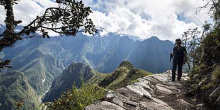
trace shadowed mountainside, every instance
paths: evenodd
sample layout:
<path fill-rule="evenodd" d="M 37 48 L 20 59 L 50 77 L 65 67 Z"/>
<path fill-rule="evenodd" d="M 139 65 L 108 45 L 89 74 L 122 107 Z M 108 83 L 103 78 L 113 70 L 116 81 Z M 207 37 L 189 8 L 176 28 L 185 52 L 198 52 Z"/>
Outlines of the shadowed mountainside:
<path fill-rule="evenodd" d="M 77 85 L 75 86 L 80 87 L 81 85 L 81 81 L 86 82 L 90 79 L 95 75 L 96 75 L 96 72 L 93 70 L 87 65 L 80 63 L 72 63 L 68 68 L 64 70 L 62 74 L 53 81 L 52 86 L 50 90 L 45 96 L 43 100 L 44 102 L 53 101 L 53 100 L 58 98 L 63 93 L 68 90 L 72 89 L 73 85 Z"/>
<path fill-rule="evenodd" d="M 17 106 L 15 105 L 24 104 L 23 107 L 26 110 L 38 110 L 40 106 L 40 100 L 33 88 L 32 88 L 28 82 L 27 78 L 24 75 L 24 73 L 16 72 L 11 72 L 4 74 L 0 74 L 0 110 L 15 110 Z"/>

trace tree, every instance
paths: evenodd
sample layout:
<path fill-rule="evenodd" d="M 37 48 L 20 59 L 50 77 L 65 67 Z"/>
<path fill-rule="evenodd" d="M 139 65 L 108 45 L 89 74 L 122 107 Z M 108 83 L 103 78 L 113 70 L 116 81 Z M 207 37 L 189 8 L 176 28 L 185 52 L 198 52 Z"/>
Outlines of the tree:
<path fill-rule="evenodd" d="M 32 33 L 36 33 L 37 32 L 41 33 L 43 38 L 49 38 L 48 32 L 51 31 L 58 33 L 62 35 L 70 35 L 75 36 L 77 32 L 82 31 L 86 33 L 93 34 L 97 31 L 94 24 L 90 18 L 88 18 L 89 14 L 93 11 L 89 8 L 91 7 L 87 7 L 81 2 L 83 1 L 67 0 L 56 0 L 56 1 L 59 5 L 59 7 L 53 7 L 47 8 L 42 16 L 38 16 L 31 22 L 21 30 L 19 32 L 15 32 L 15 30 L 16 26 L 22 22 L 21 20 L 15 20 L 14 14 L 13 5 L 15 5 L 20 1 L 18 0 L 0 0 L 0 5 L 4 6 L 4 7 L 6 11 L 6 16 L 5 23 L 6 27 L 5 31 L 1 34 L 0 35 L 0 51 L 6 47 L 13 45 L 16 41 L 24 39 L 22 37 L 24 34 L 29 35 Z M 7 61 L 0 61 L 0 68 L 7 67 L 7 66 L 10 62 L 10 60 L 5 60 Z"/>
<path fill-rule="evenodd" d="M 189 29 L 185 32 L 182 34 L 182 38 L 183 44 L 186 48 L 189 54 L 188 55 L 188 62 L 187 62 L 189 69 L 191 69 L 190 65 L 192 64 L 193 68 L 195 66 L 195 62 L 196 64 L 198 60 L 197 60 L 199 57 L 197 53 L 198 49 L 199 45 L 200 46 L 202 38 L 200 35 L 201 32 L 197 29 L 199 28 L 195 28 L 193 29 Z"/>
<path fill-rule="evenodd" d="M 213 94 L 215 90 L 220 87 L 220 36 L 220 28 L 219 24 L 220 14 L 220 0 L 208 0 L 208 2 L 205 7 L 211 7 L 212 16 L 215 23 L 213 27 L 211 28 L 207 25 L 204 26 L 204 32 L 201 40 L 200 41 L 199 46 L 196 47 L 196 51 L 195 56 L 200 56 L 195 60 L 197 61 L 194 66 L 192 70 L 189 74 L 190 80 L 189 78 L 187 86 L 189 87 L 187 91 L 189 90 L 188 95 L 197 97 L 198 99 L 197 100 L 203 101 L 209 110 L 210 109 L 215 110 L 220 107 L 219 100 L 220 96 L 218 95 L 214 96 Z"/>
<path fill-rule="evenodd" d="M 188 60 L 189 61 L 188 64 L 189 69 L 191 69 L 190 65 L 194 66 L 192 67 L 194 68 L 197 62 L 198 64 L 201 56 L 200 52 L 201 50 L 200 45 L 201 47 L 202 42 L 205 38 L 210 33 L 211 29 L 211 24 L 210 24 L 206 22 L 205 23 L 203 26 L 203 28 L 202 32 L 199 31 L 197 27 L 193 29 L 189 29 L 182 34 L 182 38 L 184 45 L 187 49 L 189 51 Z M 206 8 L 210 7 L 210 11 L 213 16 L 213 18 L 216 22 L 216 28 L 219 24 L 220 14 L 220 4 L 219 0 L 207 0 L 207 3 L 203 6 L 200 8 Z"/>
<path fill-rule="evenodd" d="M 216 26 L 219 26 L 220 24 L 220 1 L 218 0 L 205 0 L 208 2 L 203 6 L 200 8 L 209 8 L 212 16 L 213 18 L 216 22 L 216 24 L 215 22 Z"/>

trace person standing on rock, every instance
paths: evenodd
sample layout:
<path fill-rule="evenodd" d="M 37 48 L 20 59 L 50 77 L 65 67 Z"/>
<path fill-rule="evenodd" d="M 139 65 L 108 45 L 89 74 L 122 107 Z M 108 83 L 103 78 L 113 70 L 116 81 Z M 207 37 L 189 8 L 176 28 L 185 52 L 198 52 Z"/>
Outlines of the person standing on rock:
<path fill-rule="evenodd" d="M 173 62 L 172 75 L 172 81 L 175 81 L 176 77 L 176 70 L 178 66 L 178 71 L 177 80 L 180 81 L 182 76 L 182 66 L 185 64 L 186 60 L 187 52 L 185 47 L 181 46 L 181 41 L 180 39 L 176 39 L 176 41 L 175 45 L 173 49 L 173 53 L 171 53 L 171 58 L 173 58 Z"/>

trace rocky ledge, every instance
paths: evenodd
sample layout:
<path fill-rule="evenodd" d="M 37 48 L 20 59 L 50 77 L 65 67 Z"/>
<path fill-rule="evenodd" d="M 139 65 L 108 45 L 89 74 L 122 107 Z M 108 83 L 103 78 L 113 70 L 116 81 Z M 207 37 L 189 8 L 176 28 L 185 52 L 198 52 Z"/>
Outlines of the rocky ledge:
<path fill-rule="evenodd" d="M 184 91 L 183 84 L 184 80 L 187 80 L 188 78 L 186 74 L 183 75 L 182 81 L 180 81 L 172 82 L 168 80 L 168 76 L 170 77 L 169 71 L 165 73 L 152 75 L 141 78 L 139 78 L 137 82 L 133 84 L 126 87 L 121 88 L 114 91 L 109 91 L 104 99 L 88 106 L 84 109 L 87 110 L 190 110 L 198 108 L 193 104 L 185 98 L 184 97 Z"/>

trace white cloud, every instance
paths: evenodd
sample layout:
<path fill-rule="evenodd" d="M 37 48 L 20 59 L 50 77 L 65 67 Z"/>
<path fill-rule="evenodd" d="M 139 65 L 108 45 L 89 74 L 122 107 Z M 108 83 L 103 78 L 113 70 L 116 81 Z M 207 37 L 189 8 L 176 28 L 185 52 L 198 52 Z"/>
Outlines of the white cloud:
<path fill-rule="evenodd" d="M 195 26 L 201 27 L 205 21 L 210 19 L 208 15 L 208 9 L 203 9 L 198 12 L 199 8 L 204 5 L 204 1 L 192 0 L 135 0 L 105 0 L 107 1 L 99 0 L 85 0 L 86 4 L 92 7 L 96 10 L 92 16 L 95 22 L 98 26 L 102 27 L 108 32 L 115 32 L 124 34 L 128 34 L 138 36 L 143 39 L 151 37 L 152 35 L 156 35 L 161 39 L 166 39 L 173 40 L 181 36 L 184 31 L 191 27 L 197 27 Z M 181 15 L 184 19 L 181 20 L 177 17 Z"/>
<path fill-rule="evenodd" d="M 89 6 L 95 11 L 91 15 L 91 17 L 94 21 L 97 26 L 104 28 L 103 33 L 101 34 L 106 34 L 109 32 L 114 32 L 122 34 L 127 34 L 140 37 L 142 39 L 150 38 L 153 34 L 157 36 L 161 39 L 172 40 L 179 37 L 184 31 L 190 27 L 194 27 L 197 26 L 201 27 L 203 22 L 210 19 L 208 16 L 207 11 L 209 9 L 204 9 L 197 14 L 196 15 L 196 10 L 205 3 L 201 0 L 83 0 L 84 3 Z M 16 19 L 23 20 L 22 26 L 23 25 L 27 24 L 38 15 L 42 14 L 44 10 L 48 7 L 54 6 L 58 5 L 49 0 L 21 0 L 19 4 L 15 6 L 15 11 Z M 4 9 L 1 5 L 0 10 L 1 13 L 0 18 L 1 25 L 4 21 L 4 16 L 5 14 Z M 180 16 L 182 20 L 179 19 L 178 15 Z"/>

